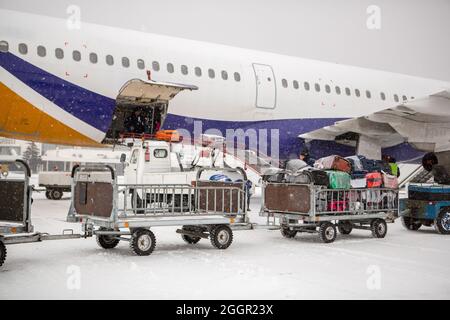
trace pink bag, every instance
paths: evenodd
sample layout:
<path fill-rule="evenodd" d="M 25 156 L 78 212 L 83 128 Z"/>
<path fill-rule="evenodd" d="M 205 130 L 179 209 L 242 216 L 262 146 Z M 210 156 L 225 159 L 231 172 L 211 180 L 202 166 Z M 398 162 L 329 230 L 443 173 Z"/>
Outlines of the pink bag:
<path fill-rule="evenodd" d="M 383 172 L 382 174 L 383 182 L 383 186 L 386 188 L 394 189 L 398 189 L 398 179 L 397 177 Z"/>

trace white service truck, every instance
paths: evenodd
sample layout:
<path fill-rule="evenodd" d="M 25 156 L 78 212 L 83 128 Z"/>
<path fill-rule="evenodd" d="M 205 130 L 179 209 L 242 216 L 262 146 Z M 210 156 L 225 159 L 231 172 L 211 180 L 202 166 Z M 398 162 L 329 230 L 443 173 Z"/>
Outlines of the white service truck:
<path fill-rule="evenodd" d="M 40 172 L 38 178 L 38 186 L 45 188 L 45 192 L 47 199 L 56 200 L 60 200 L 62 197 L 64 192 L 70 192 L 72 183 L 71 172 L 66 172 L 51 171 L 47 172 Z"/>

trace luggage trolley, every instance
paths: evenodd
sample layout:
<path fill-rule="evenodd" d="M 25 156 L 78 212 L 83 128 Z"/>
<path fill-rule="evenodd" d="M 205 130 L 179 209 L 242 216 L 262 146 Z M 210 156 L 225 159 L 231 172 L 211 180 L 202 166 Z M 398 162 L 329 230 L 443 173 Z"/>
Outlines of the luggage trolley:
<path fill-rule="evenodd" d="M 155 248 L 156 240 L 151 228 L 159 226 L 183 226 L 175 232 L 181 234 L 183 240 L 190 244 L 196 244 L 202 239 L 209 238 L 213 246 L 219 249 L 227 249 L 233 241 L 233 234 L 232 227 L 238 228 L 248 224 L 247 217 L 245 181 L 248 179 L 243 169 L 203 168 L 198 170 L 196 180 L 191 185 L 183 184 L 164 185 L 154 184 L 118 184 L 114 169 L 109 166 L 75 166 L 72 172 L 73 182 L 72 200 L 74 217 L 82 222 L 83 228 L 88 235 L 95 235 L 99 246 L 105 249 L 111 249 L 117 246 L 120 241 L 129 241 L 130 247 L 135 254 L 143 256 L 151 254 Z M 208 170 L 219 171 L 231 171 L 241 173 L 243 182 L 225 182 L 205 181 L 201 180 L 201 174 Z M 108 170 L 108 176 L 98 174 L 98 172 Z"/>
<path fill-rule="evenodd" d="M 7 253 L 6 245 L 18 244 L 36 242 L 47 240 L 74 239 L 83 237 L 82 235 L 73 233 L 73 230 L 64 230 L 61 235 L 50 235 L 46 233 L 35 232 L 31 220 L 32 186 L 28 185 L 31 174 L 30 168 L 24 160 L 6 161 L 0 161 L 0 262 L 1 267 L 5 261 Z"/>
<path fill-rule="evenodd" d="M 394 222 L 399 212 L 398 190 L 381 188 L 339 189 L 327 189 L 327 187 L 310 184 L 280 183 L 263 182 L 263 202 L 260 215 L 267 218 L 267 224 L 276 222 L 277 218 L 283 236 L 287 238 L 294 238 L 298 232 L 318 233 L 323 242 L 330 243 L 336 239 L 338 229 L 341 234 L 349 235 L 353 229 L 370 230 L 375 238 L 384 238 L 387 232 L 387 222 Z"/>

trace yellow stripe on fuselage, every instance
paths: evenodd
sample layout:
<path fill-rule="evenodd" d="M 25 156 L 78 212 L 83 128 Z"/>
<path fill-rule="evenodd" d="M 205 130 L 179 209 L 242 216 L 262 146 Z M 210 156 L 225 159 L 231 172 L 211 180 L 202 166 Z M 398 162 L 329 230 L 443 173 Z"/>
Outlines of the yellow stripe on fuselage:
<path fill-rule="evenodd" d="M 83 135 L 35 107 L 30 103 L 21 97 L 2 83 L 0 83 L 0 136 L 16 139 L 55 144 L 98 147 L 102 145 Z"/>

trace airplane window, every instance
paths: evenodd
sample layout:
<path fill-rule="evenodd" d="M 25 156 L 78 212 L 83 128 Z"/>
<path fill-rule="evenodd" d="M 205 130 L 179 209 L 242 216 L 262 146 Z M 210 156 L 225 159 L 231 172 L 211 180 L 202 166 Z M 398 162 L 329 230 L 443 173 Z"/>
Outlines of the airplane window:
<path fill-rule="evenodd" d="M 331 87 L 328 85 L 325 86 L 325 90 L 327 93 L 331 93 Z"/>
<path fill-rule="evenodd" d="M 288 87 L 288 83 L 286 79 L 282 79 L 282 85 L 285 89 L 286 88 Z"/>
<path fill-rule="evenodd" d="M 355 89 L 355 93 L 356 97 L 360 97 L 361 93 L 360 95 L 360 90 L 359 89 Z"/>
<path fill-rule="evenodd" d="M 181 73 L 184 75 L 188 75 L 188 67 L 186 65 L 182 65 L 181 68 Z"/>
<path fill-rule="evenodd" d="M 294 80 L 293 83 L 294 90 L 295 89 L 299 89 L 299 85 L 298 81 Z"/>
<path fill-rule="evenodd" d="M 152 67 L 154 71 L 158 71 L 160 70 L 160 66 L 159 62 L 155 61 L 154 62 L 153 60 Z"/>
<path fill-rule="evenodd" d="M 397 94 L 395 94 L 394 97 L 395 102 L 399 102 L 399 98 Z"/>
<path fill-rule="evenodd" d="M 19 52 L 24 55 L 28 53 L 28 48 L 26 44 L 22 43 L 20 43 L 19 46 Z"/>
<path fill-rule="evenodd" d="M 241 77 L 239 73 L 237 72 L 234 73 L 234 78 L 236 82 L 240 82 L 241 81 Z"/>
<path fill-rule="evenodd" d="M 195 75 L 199 77 L 203 76 L 202 75 L 202 69 L 199 67 L 195 67 Z"/>
<path fill-rule="evenodd" d="M 402 97 L 403 101 L 407 101 L 407 98 L 404 94 Z"/>
<path fill-rule="evenodd" d="M 96 53 L 90 53 L 89 58 L 91 63 L 96 64 L 98 61 L 98 57 Z"/>
<path fill-rule="evenodd" d="M 228 73 L 226 71 L 222 71 L 221 74 L 223 80 L 228 80 Z"/>
<path fill-rule="evenodd" d="M 114 59 L 112 55 L 107 55 L 106 57 L 106 61 L 107 65 L 108 65 L 112 66 L 114 63 Z"/>
<path fill-rule="evenodd" d="M 145 67 L 145 63 L 143 59 L 138 59 L 137 61 L 137 65 L 138 69 L 139 69 L 143 70 Z"/>
<path fill-rule="evenodd" d="M 56 48 L 55 51 L 55 57 L 58 59 L 63 59 L 64 57 L 64 53 L 63 49 L 60 48 Z"/>
<path fill-rule="evenodd" d="M 9 47 L 8 42 L 4 41 L 0 41 L 0 52 L 5 53 L 7 53 L 9 51 Z"/>
<path fill-rule="evenodd" d="M 350 96 L 351 94 L 350 88 L 346 87 L 345 90 L 347 96 Z"/>
<path fill-rule="evenodd" d="M 125 57 L 122 57 L 122 66 L 126 68 L 127 68 L 131 65 L 130 64 L 129 58 Z"/>
<path fill-rule="evenodd" d="M 369 100 L 371 97 L 371 92 L 368 90 L 366 90 L 366 96 Z"/>
<path fill-rule="evenodd" d="M 386 96 L 384 92 L 382 92 L 381 91 L 380 96 L 382 100 L 386 100 Z"/>
<path fill-rule="evenodd" d="M 340 95 L 341 93 L 341 88 L 338 86 L 335 87 L 336 94 Z"/>
<path fill-rule="evenodd" d="M 46 55 L 46 49 L 45 47 L 40 45 L 40 46 L 37 47 L 37 52 L 38 56 L 43 57 L 47 56 Z"/>
<path fill-rule="evenodd" d="M 77 61 L 77 62 L 81 60 L 81 55 L 80 51 L 74 50 L 72 56 L 73 56 L 73 60 Z"/>
<path fill-rule="evenodd" d="M 310 90 L 310 86 L 309 82 L 304 82 L 304 86 L 305 90 L 309 91 Z"/>
<path fill-rule="evenodd" d="M 167 66 L 167 70 L 169 73 L 173 73 L 174 71 L 174 65 L 172 63 L 168 63 Z"/>
<path fill-rule="evenodd" d="M 209 77 L 212 79 L 216 78 L 215 77 L 215 71 L 213 69 L 209 69 L 208 72 Z"/>
<path fill-rule="evenodd" d="M 320 92 L 320 86 L 317 82 L 315 85 L 315 88 L 316 92 Z"/>

